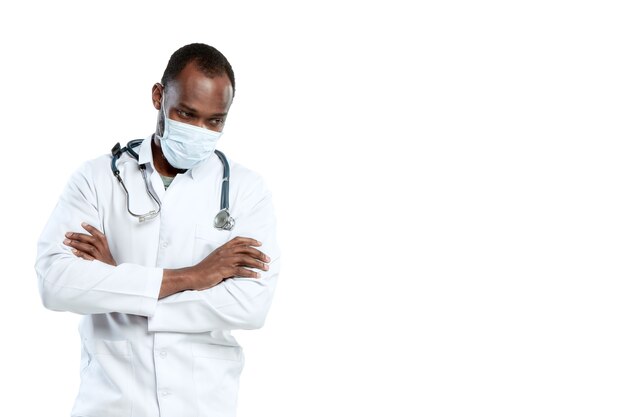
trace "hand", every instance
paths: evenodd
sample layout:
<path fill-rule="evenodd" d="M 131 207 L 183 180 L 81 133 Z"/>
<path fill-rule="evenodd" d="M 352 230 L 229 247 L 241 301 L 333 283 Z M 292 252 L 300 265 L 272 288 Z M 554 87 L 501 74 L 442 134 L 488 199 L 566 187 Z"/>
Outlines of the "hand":
<path fill-rule="evenodd" d="M 209 288 L 221 282 L 222 280 L 236 276 L 252 278 L 259 278 L 260 274 L 248 268 L 255 268 L 266 271 L 270 268 L 266 263 L 271 261 L 269 257 L 254 247 L 261 246 L 261 243 L 252 238 L 236 237 L 218 248 L 212 252 L 198 264 L 188 269 L 192 277 L 192 284 L 195 289 L 200 290 Z"/>
<path fill-rule="evenodd" d="M 72 248 L 72 252 L 77 256 L 86 260 L 93 260 L 95 259 L 113 266 L 117 265 L 111 254 L 106 237 L 104 234 L 94 227 L 86 223 L 82 223 L 81 226 L 91 234 L 87 234 L 72 232 L 65 233 L 66 238 L 63 243 Z"/>

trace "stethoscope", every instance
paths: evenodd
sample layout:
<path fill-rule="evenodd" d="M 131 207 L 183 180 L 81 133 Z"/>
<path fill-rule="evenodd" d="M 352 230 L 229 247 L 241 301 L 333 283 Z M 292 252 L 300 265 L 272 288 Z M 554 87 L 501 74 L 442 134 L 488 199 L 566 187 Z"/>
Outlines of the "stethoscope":
<path fill-rule="evenodd" d="M 156 218 L 159 214 L 161 210 L 161 204 L 151 191 L 147 181 L 146 168 L 145 164 L 139 164 L 139 166 L 147 192 L 158 207 L 156 210 L 152 210 L 145 214 L 137 214 L 131 211 L 128 192 L 117 168 L 117 161 L 125 151 L 138 162 L 139 156 L 134 149 L 142 143 L 144 139 L 131 140 L 124 148 L 121 148 L 119 141 L 111 150 L 112 155 L 111 166 L 112 172 L 121 185 L 126 195 L 127 210 L 133 216 L 138 219 L 140 223 Z M 228 162 L 224 154 L 218 150 L 214 151 L 221 161 L 223 165 L 223 174 L 221 190 L 221 197 L 220 210 L 214 218 L 214 227 L 220 230 L 231 230 L 235 224 L 235 220 L 230 216 L 229 209 L 229 186 L 230 170 Z"/>

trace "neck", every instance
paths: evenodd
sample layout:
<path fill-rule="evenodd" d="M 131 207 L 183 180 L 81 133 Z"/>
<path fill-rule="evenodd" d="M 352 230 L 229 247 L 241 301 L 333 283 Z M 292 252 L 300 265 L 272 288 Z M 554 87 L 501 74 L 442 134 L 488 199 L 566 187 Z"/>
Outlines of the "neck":
<path fill-rule="evenodd" d="M 151 146 L 154 164 L 155 168 L 159 174 L 170 177 L 173 177 L 177 174 L 186 172 L 186 169 L 178 169 L 170 165 L 166 158 L 165 158 L 161 148 L 160 144 L 157 139 L 153 137 L 151 141 Z"/>

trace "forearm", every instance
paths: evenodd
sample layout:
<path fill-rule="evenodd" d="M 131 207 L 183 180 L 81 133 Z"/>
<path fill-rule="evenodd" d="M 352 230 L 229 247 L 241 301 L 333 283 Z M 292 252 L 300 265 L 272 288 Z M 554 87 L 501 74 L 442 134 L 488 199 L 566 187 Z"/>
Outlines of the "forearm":
<path fill-rule="evenodd" d="M 261 278 L 229 278 L 210 288 L 200 291 L 194 290 L 177 292 L 158 301 L 154 314 L 148 318 L 148 330 L 155 332 L 176 332 L 199 333 L 217 330 L 256 329 L 263 326 L 271 304 L 278 276 L 280 258 L 273 261 L 269 272 L 263 272 Z"/>
<path fill-rule="evenodd" d="M 151 316 L 155 310 L 163 273 L 161 269 L 125 263 L 114 267 L 96 260 L 87 261 L 63 254 L 43 254 L 38 259 L 36 265 L 42 302 L 46 308 L 57 311 L 68 311 L 80 314 L 92 314 L 116 312 L 146 316 Z"/>
<path fill-rule="evenodd" d="M 202 289 L 197 283 L 198 279 L 195 279 L 195 272 L 193 267 L 185 267 L 187 268 L 171 269 L 164 269 L 162 281 L 159 294 L 159 299 L 167 297 L 176 293 L 188 290 L 198 290 Z M 214 282 L 206 286 L 211 287 L 220 282 Z"/>
<path fill-rule="evenodd" d="M 182 268 L 180 269 L 164 269 L 162 281 L 159 294 L 159 299 L 166 297 L 181 291 L 189 289 L 189 280 L 190 282 L 188 268 Z"/>
<path fill-rule="evenodd" d="M 232 278 L 207 280 L 209 275 L 202 275 L 202 271 L 197 269 L 197 266 L 174 270 L 165 270 L 161 290 L 161 295 L 153 315 L 148 318 L 148 331 L 199 333 L 216 330 L 257 329 L 263 325 L 270 306 L 280 268 L 280 257 L 275 240 L 268 237 L 267 249 L 271 256 L 265 268 L 258 270 L 257 277 L 253 278 L 236 276 Z"/>

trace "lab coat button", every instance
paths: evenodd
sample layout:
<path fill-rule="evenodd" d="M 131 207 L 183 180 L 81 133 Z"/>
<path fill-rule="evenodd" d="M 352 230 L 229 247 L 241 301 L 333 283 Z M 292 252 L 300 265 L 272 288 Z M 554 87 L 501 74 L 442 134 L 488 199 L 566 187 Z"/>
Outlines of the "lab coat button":
<path fill-rule="evenodd" d="M 161 358 L 166 358 L 167 356 L 167 351 L 163 350 L 160 353 Z"/>
<path fill-rule="evenodd" d="M 168 245 L 169 244 L 165 241 L 163 241 L 161 246 L 164 248 L 166 248 Z"/>

